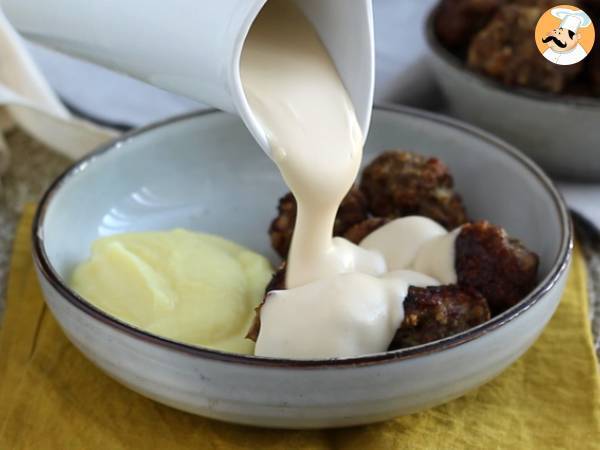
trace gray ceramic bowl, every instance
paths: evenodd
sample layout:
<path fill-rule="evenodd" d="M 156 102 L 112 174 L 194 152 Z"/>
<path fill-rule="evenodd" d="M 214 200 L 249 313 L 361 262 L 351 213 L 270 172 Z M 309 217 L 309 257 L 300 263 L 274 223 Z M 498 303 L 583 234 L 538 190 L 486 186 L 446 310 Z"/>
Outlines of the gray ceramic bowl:
<path fill-rule="evenodd" d="M 367 161 L 383 149 L 401 147 L 440 157 L 450 166 L 470 213 L 476 218 L 486 218 L 507 228 L 509 232 L 522 239 L 541 256 L 540 283 L 521 303 L 482 325 L 455 336 L 418 347 L 348 359 L 297 361 L 240 356 L 177 343 L 136 329 L 93 307 L 64 284 L 76 264 L 88 257 L 91 242 L 98 237 L 125 231 L 182 227 L 216 233 L 246 245 L 275 259 L 266 233 L 278 199 L 286 189 L 273 163 L 265 156 L 237 117 L 218 112 L 199 113 L 178 118 L 131 133 L 76 164 L 51 186 L 39 208 L 33 229 L 34 253 L 39 277 L 48 305 L 70 340 L 94 363 L 112 377 L 140 393 L 176 408 L 222 420 L 261 426 L 299 428 L 345 426 L 378 421 L 413 412 L 453 399 L 493 378 L 520 356 L 535 340 L 555 311 L 564 287 L 571 248 L 571 225 L 564 203 L 548 178 L 529 160 L 499 140 L 459 122 L 411 109 L 381 108 L 375 111 L 365 154 Z"/>
<path fill-rule="evenodd" d="M 463 61 L 449 51 L 440 43 L 434 30 L 434 20 L 437 13 L 436 7 L 430 14 L 426 26 L 427 40 L 432 54 L 431 66 L 446 99 L 449 112 L 453 115 L 491 132 L 516 146 L 552 174 L 564 177 L 600 181 L 600 99 L 547 94 L 517 87 L 508 87 L 488 77 L 483 76 L 468 69 Z"/>

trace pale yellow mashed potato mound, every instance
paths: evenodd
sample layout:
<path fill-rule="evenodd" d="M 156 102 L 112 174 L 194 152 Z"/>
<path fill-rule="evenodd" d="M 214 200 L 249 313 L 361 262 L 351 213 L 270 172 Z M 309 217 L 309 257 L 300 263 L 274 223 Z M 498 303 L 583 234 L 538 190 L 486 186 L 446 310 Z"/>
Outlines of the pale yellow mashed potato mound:
<path fill-rule="evenodd" d="M 91 258 L 75 269 L 71 284 L 74 290 L 97 307 L 123 321 L 154 334 L 182 342 L 235 353 L 254 354 L 254 342 L 244 338 L 254 318 L 254 309 L 262 300 L 265 287 L 272 275 L 272 267 L 266 258 L 248 249 L 217 236 L 176 229 L 172 231 L 122 234 L 100 239 L 93 244 Z"/>

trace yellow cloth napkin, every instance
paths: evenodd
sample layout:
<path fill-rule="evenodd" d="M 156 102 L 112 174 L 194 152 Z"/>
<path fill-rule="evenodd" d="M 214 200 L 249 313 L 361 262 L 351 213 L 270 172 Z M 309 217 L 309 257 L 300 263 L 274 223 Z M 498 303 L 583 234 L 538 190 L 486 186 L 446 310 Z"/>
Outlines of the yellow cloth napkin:
<path fill-rule="evenodd" d="M 180 412 L 147 399 L 124 388 L 95 368 L 67 340 L 43 302 L 31 261 L 29 233 L 33 211 L 30 207 L 23 218 L 14 248 L 6 311 L 0 335 L 0 449 L 218 449 L 241 448 L 275 449 L 327 449 L 331 448 L 484 449 L 600 449 L 600 386 L 597 362 L 592 347 L 587 311 L 585 266 L 580 252 L 576 250 L 566 293 L 556 314 L 538 342 L 516 363 L 495 380 L 460 399 L 425 412 L 375 425 L 327 431 L 296 431 L 264 430 L 226 424 Z"/>

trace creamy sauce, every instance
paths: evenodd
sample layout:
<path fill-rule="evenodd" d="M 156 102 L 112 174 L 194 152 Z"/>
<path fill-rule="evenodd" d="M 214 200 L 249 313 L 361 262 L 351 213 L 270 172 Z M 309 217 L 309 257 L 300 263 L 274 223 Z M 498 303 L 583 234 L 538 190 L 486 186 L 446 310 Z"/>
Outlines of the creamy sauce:
<path fill-rule="evenodd" d="M 297 219 L 287 263 L 287 290 L 270 293 L 261 311 L 261 326 L 255 349 L 255 355 L 292 358 L 324 358 L 354 356 L 386 350 L 404 316 L 403 303 L 410 285 L 439 285 L 434 274 L 446 279 L 450 278 L 444 270 L 449 268 L 434 261 L 436 249 L 448 250 L 449 237 L 428 253 L 419 254 L 422 247 L 433 239 L 448 237 L 446 231 L 430 219 L 415 217 L 396 220 L 364 240 L 364 245 L 357 246 L 341 238 L 332 238 L 333 225 L 339 205 L 355 180 L 361 163 L 363 138 L 351 101 L 332 61 L 313 27 L 291 1 L 269 0 L 250 30 L 241 57 L 241 77 L 249 106 L 267 133 L 274 160 L 297 201 Z M 417 259 L 424 274 L 400 270 L 410 268 Z"/>
<path fill-rule="evenodd" d="M 381 278 L 359 273 L 348 273 L 317 281 L 294 289 L 270 292 L 261 312 L 261 329 L 255 350 L 256 354 L 275 357 L 314 358 L 347 357 L 379 352 L 387 348 L 404 317 L 403 301 L 407 294 L 409 285 L 427 286 L 440 284 L 436 281 L 420 274 L 397 273 Z"/>
<path fill-rule="evenodd" d="M 399 220 L 395 220 L 378 229 L 366 237 L 360 244 L 361 247 L 369 250 L 378 252 L 384 256 L 388 270 L 394 270 L 405 269 L 410 267 L 420 247 L 426 242 L 436 237 L 443 236 L 447 234 L 446 230 L 436 222 L 428 218 L 419 216 L 409 216 Z"/>
<path fill-rule="evenodd" d="M 410 269 L 437 279 L 443 284 L 453 284 L 457 282 L 457 276 L 454 263 L 455 257 L 455 242 L 461 228 L 449 232 L 436 222 L 428 218 L 420 216 L 409 216 L 394 220 L 373 232 L 360 243 L 361 247 L 381 254 L 384 258 L 389 271 L 394 271 L 402 269 Z"/>
<path fill-rule="evenodd" d="M 457 282 L 457 276 L 455 266 L 455 243 L 460 231 L 460 227 L 451 232 L 434 238 L 424 243 L 419 249 L 415 257 L 412 267 L 416 271 L 424 273 L 437 279 L 443 284 L 453 284 Z"/>
<path fill-rule="evenodd" d="M 249 105 L 266 131 L 272 150 L 274 160 L 295 197 L 298 205 L 296 224 L 288 260 L 287 285 L 292 288 L 338 273 L 344 273 L 354 266 L 347 261 L 360 258 L 367 252 L 350 245 L 333 245 L 332 231 L 338 207 L 355 180 L 361 163 L 363 138 L 351 101 L 332 61 L 314 29 L 291 1 L 269 0 L 250 30 L 243 50 L 241 62 L 241 77 Z M 369 272 L 381 272 L 381 261 L 375 256 L 370 256 L 375 265 Z"/>

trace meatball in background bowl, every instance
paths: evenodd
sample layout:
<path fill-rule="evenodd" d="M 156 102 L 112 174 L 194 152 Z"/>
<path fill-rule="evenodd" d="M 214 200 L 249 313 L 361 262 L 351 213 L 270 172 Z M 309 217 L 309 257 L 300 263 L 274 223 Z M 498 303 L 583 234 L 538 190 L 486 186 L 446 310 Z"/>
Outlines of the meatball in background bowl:
<path fill-rule="evenodd" d="M 131 326 L 95 307 L 66 284 L 74 267 L 89 256 L 91 244 L 96 238 L 121 232 L 183 228 L 219 234 L 270 257 L 275 266 L 281 260 L 271 247 L 268 231 L 278 200 L 287 190 L 274 164 L 266 157 L 238 117 L 215 111 L 187 115 L 145 128 L 122 137 L 74 165 L 51 186 L 40 205 L 33 229 L 34 259 L 47 304 L 71 342 L 104 372 L 140 394 L 182 410 L 216 419 L 255 426 L 290 428 L 321 428 L 365 424 L 419 411 L 454 399 L 497 376 L 533 344 L 556 309 L 564 290 L 573 236 L 566 206 L 552 183 L 536 165 L 504 142 L 458 121 L 407 108 L 375 108 L 365 151 L 364 166 L 386 149 L 399 147 L 443 160 L 454 176 L 455 186 L 473 220 L 486 219 L 505 228 L 539 256 L 538 284 L 520 302 L 484 323 L 454 336 L 420 345 L 358 357 L 321 360 L 294 360 L 254 357 L 221 352 L 169 340 Z"/>
<path fill-rule="evenodd" d="M 449 113 L 493 133 L 519 148 L 554 176 L 600 181 L 600 159 L 596 156 L 600 145 L 600 75 L 600 49 L 597 41 L 593 51 L 583 62 L 572 66 L 557 66 L 545 60 L 534 46 L 534 29 L 540 14 L 556 3 L 548 0 L 524 0 L 505 2 L 494 0 L 456 0 L 442 2 L 431 12 L 426 25 L 427 42 L 431 51 L 431 67 L 444 95 Z M 448 15 L 448 6 L 455 3 L 463 8 L 453 9 L 457 17 Z"/>

